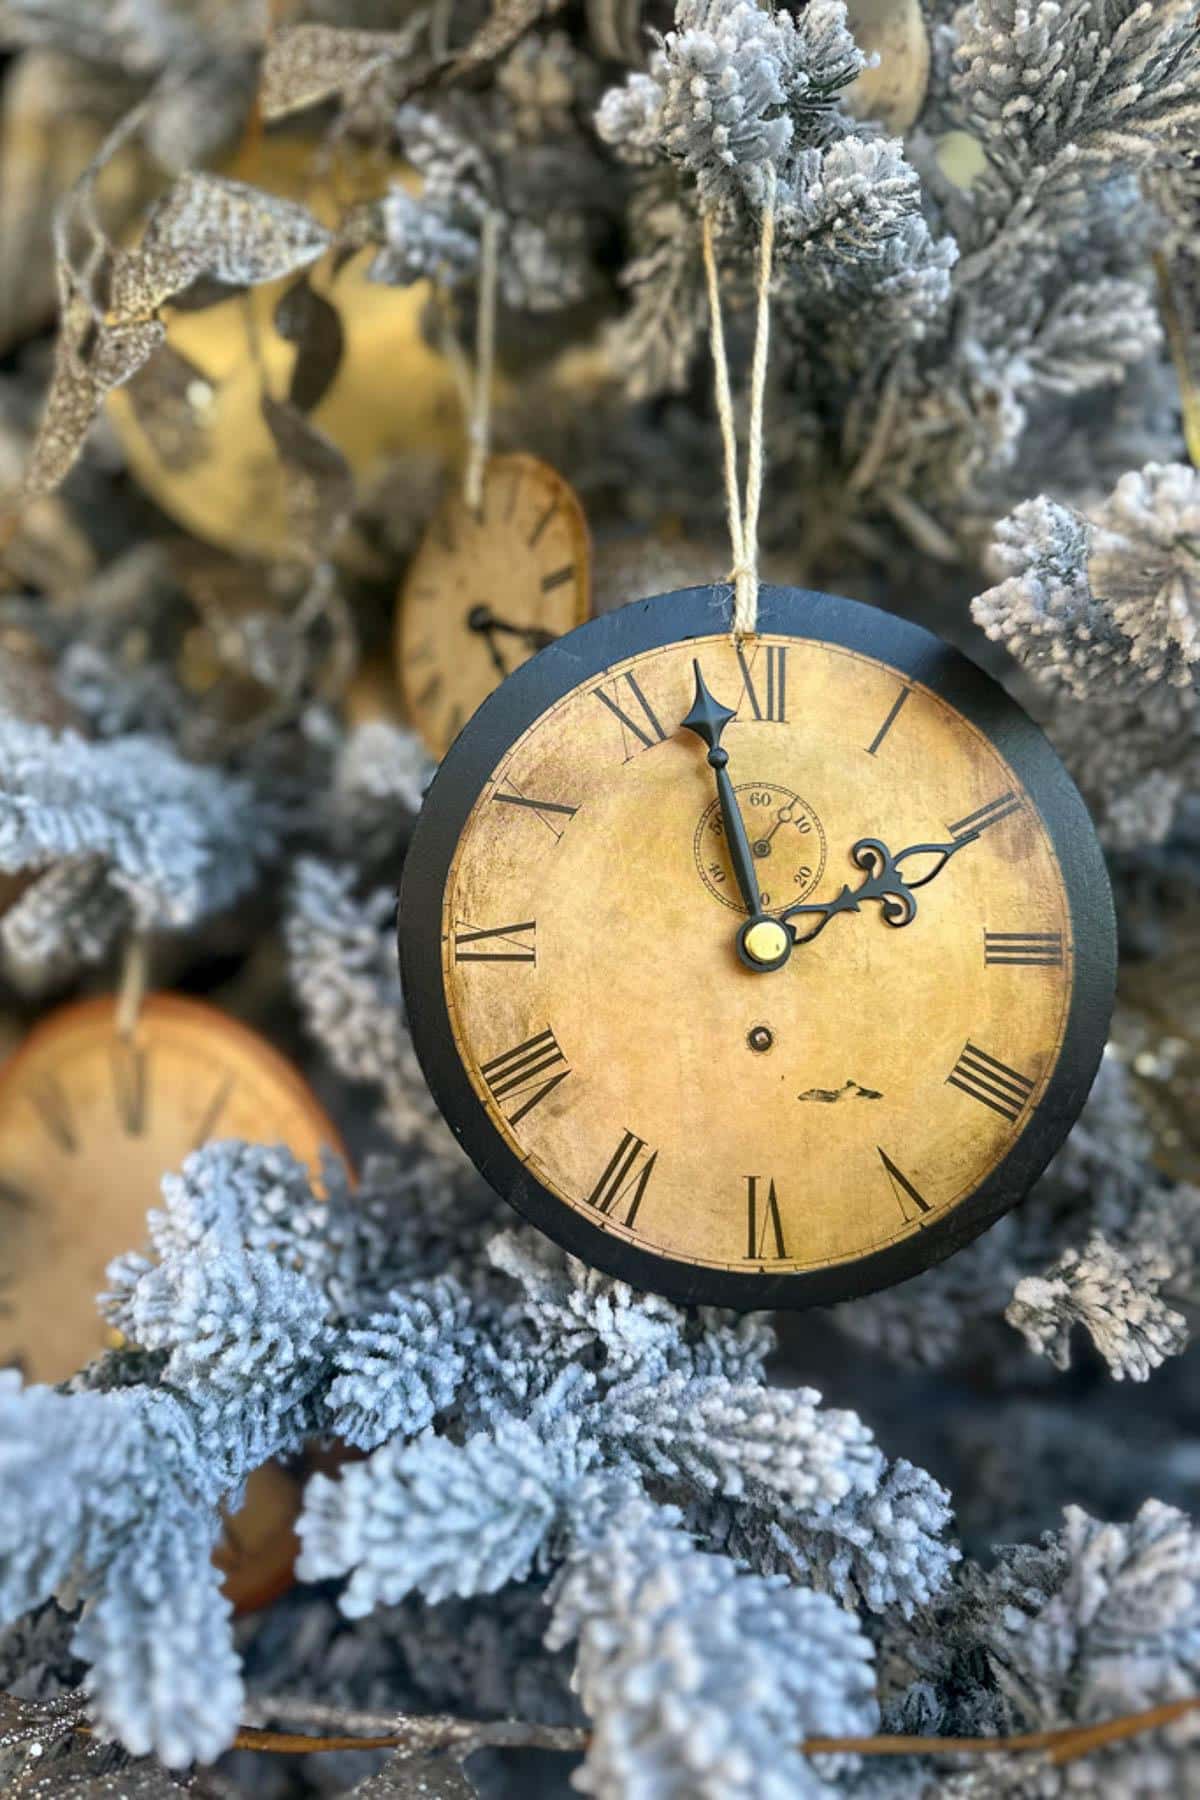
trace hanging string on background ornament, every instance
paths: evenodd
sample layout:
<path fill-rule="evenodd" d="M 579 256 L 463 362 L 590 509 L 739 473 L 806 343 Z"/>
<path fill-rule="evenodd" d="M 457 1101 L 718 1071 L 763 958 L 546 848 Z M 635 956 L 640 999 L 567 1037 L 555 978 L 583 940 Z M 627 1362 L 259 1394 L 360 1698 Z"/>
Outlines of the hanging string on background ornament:
<path fill-rule="evenodd" d="M 115 1022 L 116 1033 L 125 1044 L 134 1037 L 147 990 L 148 972 L 148 946 L 144 936 L 136 932 L 128 941 L 124 955 L 118 989 Z"/>
<path fill-rule="evenodd" d="M 728 522 L 733 558 L 734 607 L 731 633 L 737 639 L 754 635 L 757 625 L 758 593 L 758 526 L 764 470 L 763 414 L 769 346 L 770 288 L 775 233 L 776 173 L 773 164 L 768 164 L 761 226 L 756 293 L 755 338 L 751 377 L 746 480 L 744 504 L 739 491 L 737 436 L 723 326 L 712 214 L 705 212 L 702 218 L 702 242 L 710 318 L 710 348 L 713 361 L 716 404 L 722 434 Z"/>
<path fill-rule="evenodd" d="M 484 214 L 481 233 L 479 295 L 477 311 L 474 380 L 468 420 L 468 452 L 464 477 L 464 498 L 472 512 L 478 514 L 482 504 L 484 475 L 490 447 L 492 391 L 494 378 L 500 214 L 490 209 Z"/>
<path fill-rule="evenodd" d="M 1159 290 L 1161 312 L 1178 379 L 1183 432 L 1189 457 L 1195 467 L 1200 469 L 1200 323 L 1195 302 L 1200 283 L 1195 259 L 1180 250 L 1173 260 L 1158 251 L 1153 258 Z"/>

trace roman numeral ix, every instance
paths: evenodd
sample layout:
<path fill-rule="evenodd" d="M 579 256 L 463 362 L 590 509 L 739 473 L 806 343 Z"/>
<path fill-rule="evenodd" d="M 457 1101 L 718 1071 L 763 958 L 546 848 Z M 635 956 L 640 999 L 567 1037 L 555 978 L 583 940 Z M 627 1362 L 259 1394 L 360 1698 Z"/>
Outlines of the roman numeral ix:
<path fill-rule="evenodd" d="M 657 1160 L 658 1150 L 651 1151 L 643 1140 L 627 1129 L 591 1193 L 587 1198 L 589 1204 L 606 1216 L 618 1218 L 618 1209 L 623 1205 L 627 1208 L 622 1222 L 628 1228 L 633 1226 Z"/>
<path fill-rule="evenodd" d="M 563 1081 L 571 1071 L 551 1029 L 547 1029 L 482 1064 L 480 1070 L 496 1102 L 512 1098 L 519 1102 L 515 1110 L 505 1115 L 511 1125 L 517 1124 Z"/>
<path fill-rule="evenodd" d="M 1034 1089 L 1034 1082 L 968 1041 L 946 1083 L 954 1086 L 1011 1122 L 1015 1122 Z"/>
<path fill-rule="evenodd" d="M 996 932 L 984 929 L 984 961 L 988 965 L 1031 966 L 1061 966 L 1063 962 L 1063 939 L 1061 933 Z"/>
<path fill-rule="evenodd" d="M 535 963 L 536 959 L 535 944 L 536 923 L 531 921 L 480 930 L 460 920 L 455 933 L 455 962 Z"/>
<path fill-rule="evenodd" d="M 786 669 L 787 647 L 767 645 L 759 647 L 748 660 L 740 644 L 736 652 L 743 679 L 743 700 L 749 702 L 753 718 L 758 721 L 786 722 Z"/>
<path fill-rule="evenodd" d="M 618 701 L 600 686 L 592 690 L 601 703 L 616 717 L 621 726 L 626 762 L 638 751 L 629 748 L 629 735 L 643 748 L 651 748 L 656 743 L 665 741 L 666 733 L 632 673 L 626 673 L 611 684 L 622 697 L 637 706 L 638 718 L 631 716 Z"/>
<path fill-rule="evenodd" d="M 753 1175 L 747 1177 L 747 1259 L 757 1261 L 786 1258 L 787 1252 L 774 1179 L 769 1179 L 764 1190 L 760 1184 L 763 1178 Z"/>

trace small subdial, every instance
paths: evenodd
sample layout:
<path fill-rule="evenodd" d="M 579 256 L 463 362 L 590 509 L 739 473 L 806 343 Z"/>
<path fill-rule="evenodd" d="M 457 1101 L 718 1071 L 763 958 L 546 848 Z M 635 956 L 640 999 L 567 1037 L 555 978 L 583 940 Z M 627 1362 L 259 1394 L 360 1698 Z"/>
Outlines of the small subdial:
<path fill-rule="evenodd" d="M 797 794 L 775 783 L 740 784 L 735 790 L 758 873 L 761 905 L 764 911 L 780 910 L 807 897 L 821 879 L 827 855 L 824 829 L 812 808 Z M 697 868 L 705 885 L 715 898 L 736 912 L 745 911 L 731 864 L 719 803 L 715 798 L 702 814 L 695 833 L 694 846 Z"/>

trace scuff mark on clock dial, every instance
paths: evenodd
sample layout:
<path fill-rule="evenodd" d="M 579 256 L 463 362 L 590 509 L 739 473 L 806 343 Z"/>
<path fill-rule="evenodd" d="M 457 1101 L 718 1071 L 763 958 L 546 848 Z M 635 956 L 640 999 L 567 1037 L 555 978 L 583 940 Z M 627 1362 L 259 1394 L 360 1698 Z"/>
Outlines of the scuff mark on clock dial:
<path fill-rule="evenodd" d="M 798 1099 L 803 1102 L 833 1103 L 846 1098 L 857 1098 L 869 1100 L 877 1100 L 883 1097 L 882 1093 L 863 1086 L 852 1079 L 848 1079 L 841 1087 L 836 1089 L 813 1088 L 805 1091 L 798 1095 Z"/>

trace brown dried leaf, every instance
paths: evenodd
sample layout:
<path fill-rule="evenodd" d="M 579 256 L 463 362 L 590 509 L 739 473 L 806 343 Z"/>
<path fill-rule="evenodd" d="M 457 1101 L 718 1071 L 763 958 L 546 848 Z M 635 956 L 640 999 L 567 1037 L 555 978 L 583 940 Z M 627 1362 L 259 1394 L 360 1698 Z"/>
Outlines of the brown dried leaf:
<path fill-rule="evenodd" d="M 297 347 L 288 396 L 290 403 L 303 412 L 310 412 L 318 405 L 335 379 L 342 362 L 345 338 L 338 310 L 322 295 L 315 292 L 306 276 L 301 276 L 280 298 L 274 313 L 274 324 L 279 335 Z"/>
<path fill-rule="evenodd" d="M 318 24 L 301 24 L 280 28 L 268 41 L 261 72 L 260 105 L 264 119 L 273 120 L 341 94 L 359 86 L 394 63 L 410 59 L 427 28 L 429 13 L 422 11 L 414 15 L 400 31 L 361 30 Z M 421 57 L 422 71 L 427 60 Z"/>
<path fill-rule="evenodd" d="M 315 564 L 324 559 L 332 542 L 350 514 L 354 501 L 354 479 L 342 453 L 290 403 L 279 402 L 264 394 L 261 404 L 262 414 L 283 466 L 289 527 L 293 537 L 292 551 L 297 560 Z"/>
<path fill-rule="evenodd" d="M 491 13 L 457 56 L 451 70 L 452 75 L 459 75 L 494 60 L 506 51 L 529 29 L 542 18 L 561 10 L 564 0 L 496 0 Z"/>
<path fill-rule="evenodd" d="M 115 257 L 111 293 L 112 310 L 119 319 L 146 317 L 205 274 L 227 283 L 254 285 L 286 275 L 318 258 L 330 243 L 330 235 L 304 206 L 263 192 L 237 180 L 201 173 L 191 173 L 180 177 L 152 212 L 138 248 Z"/>

